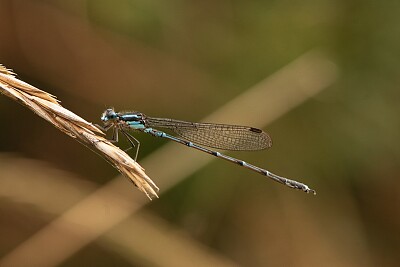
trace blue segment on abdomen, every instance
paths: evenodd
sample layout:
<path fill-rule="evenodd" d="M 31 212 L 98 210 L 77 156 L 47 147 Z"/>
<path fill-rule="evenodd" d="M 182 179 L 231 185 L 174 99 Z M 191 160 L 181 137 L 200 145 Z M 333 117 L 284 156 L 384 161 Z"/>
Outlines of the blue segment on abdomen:
<path fill-rule="evenodd" d="M 143 123 L 139 121 L 127 121 L 126 123 L 133 129 L 144 129 L 145 127 Z"/>
<path fill-rule="evenodd" d="M 167 137 L 166 133 L 165 133 L 161 131 L 156 130 L 152 128 L 145 128 L 144 131 L 146 133 L 152 134 L 153 136 L 160 137 Z"/>

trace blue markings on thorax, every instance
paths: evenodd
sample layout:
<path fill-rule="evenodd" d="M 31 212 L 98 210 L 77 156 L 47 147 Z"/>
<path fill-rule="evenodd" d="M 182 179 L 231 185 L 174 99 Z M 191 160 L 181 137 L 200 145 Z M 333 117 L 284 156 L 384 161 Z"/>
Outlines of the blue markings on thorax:
<path fill-rule="evenodd" d="M 124 121 L 137 121 L 142 119 L 142 115 L 140 114 L 125 114 L 120 116 L 120 119 Z"/>
<path fill-rule="evenodd" d="M 145 126 L 143 120 L 143 116 L 140 114 L 136 114 L 133 113 L 129 114 L 124 114 L 119 116 L 119 118 L 120 120 L 125 122 L 127 125 L 133 129 L 137 130 L 141 130 L 145 128 Z"/>

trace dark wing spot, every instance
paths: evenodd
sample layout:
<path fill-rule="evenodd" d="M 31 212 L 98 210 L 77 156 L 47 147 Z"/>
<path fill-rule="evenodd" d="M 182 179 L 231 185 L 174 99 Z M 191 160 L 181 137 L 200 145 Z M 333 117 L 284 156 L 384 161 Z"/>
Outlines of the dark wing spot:
<path fill-rule="evenodd" d="M 257 133 L 262 133 L 262 130 L 255 128 L 251 127 L 250 130 L 251 131 Z"/>

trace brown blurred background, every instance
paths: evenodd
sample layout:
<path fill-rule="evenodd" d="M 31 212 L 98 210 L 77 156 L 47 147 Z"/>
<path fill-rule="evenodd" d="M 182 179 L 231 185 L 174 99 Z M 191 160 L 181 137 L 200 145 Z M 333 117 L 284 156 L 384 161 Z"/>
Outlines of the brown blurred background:
<path fill-rule="evenodd" d="M 302 181 L 318 191 L 314 196 L 288 189 L 261 176 L 216 159 L 203 167 L 189 167 L 210 156 L 142 134 L 135 135 L 142 142 L 138 160 L 146 169 L 147 174 L 160 186 L 160 198 L 151 202 L 102 159 L 23 107 L 5 97 L 0 97 L 1 126 L 0 159 L 0 266 L 397 266 L 400 259 L 400 198 L 398 181 L 400 170 L 399 122 L 400 106 L 400 2 L 367 0 L 277 1 L 144 1 L 137 0 L 97 1 L 0 0 L 0 63 L 15 71 L 19 78 L 57 96 L 65 107 L 94 123 L 99 123 L 99 116 L 106 107 L 112 106 L 119 110 L 137 110 L 156 117 L 167 117 L 198 122 L 231 103 L 240 117 L 228 114 L 220 120 L 226 123 L 250 124 L 256 117 L 275 142 L 269 151 L 228 153 L 278 174 Z M 265 88 L 267 97 L 253 99 L 251 105 L 234 105 L 255 88 Z M 318 64 L 332 66 L 322 73 Z M 129 146 L 124 139 L 118 144 L 123 148 Z M 267 108 L 270 112 L 259 112 L 258 107 Z M 183 162 L 178 153 L 187 153 Z M 307 88 L 315 86 L 315 91 L 307 93 Z M 298 92 L 304 78 L 302 93 Z"/>

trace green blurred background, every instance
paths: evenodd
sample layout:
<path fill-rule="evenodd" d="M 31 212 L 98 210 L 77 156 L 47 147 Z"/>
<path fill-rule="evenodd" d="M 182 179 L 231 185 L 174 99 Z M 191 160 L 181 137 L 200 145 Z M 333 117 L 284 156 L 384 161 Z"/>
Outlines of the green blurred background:
<path fill-rule="evenodd" d="M 255 174 L 219 160 L 214 161 L 168 189 L 160 188 L 160 199 L 150 202 L 126 180 L 122 182 L 144 207 L 129 217 L 116 223 L 99 237 L 53 266 L 210 266 L 235 266 L 397 266 L 400 259 L 400 197 L 398 184 L 400 157 L 399 135 L 400 131 L 400 1 L 315 0 L 295 1 L 143 1 L 138 0 L 46 1 L 0 0 L 0 63 L 15 71 L 19 78 L 57 96 L 64 106 L 90 121 L 98 123 L 100 114 L 106 107 L 113 106 L 118 110 L 138 110 L 152 116 L 198 121 L 310 51 L 322 53 L 338 70 L 334 83 L 295 107 L 264 128 L 273 137 L 274 145 L 269 151 L 229 153 L 281 175 L 302 181 L 318 191 L 316 197 L 291 190 Z M 60 132 L 25 108 L 4 97 L 0 97 L 1 127 L 0 158 L 0 260 L 26 245 L 29 252 L 29 240 L 96 189 L 119 177 L 118 172 L 99 157 Z M 168 142 L 137 133 L 141 143 L 139 161 L 150 156 Z M 104 199 L 98 215 L 95 210 L 90 216 L 106 220 L 120 207 Z M 126 223 L 134 217 L 153 227 L 149 232 Z M 147 174 L 159 185 L 162 177 L 154 176 L 156 166 L 145 166 Z M 50 255 L 57 245 L 44 242 L 42 250 Z M 76 226 L 79 237 L 94 229 Z M 179 165 L 172 154 L 164 164 Z M 251 116 L 262 116 L 244 108 L 242 112 Z M 263 106 L 263 98 L 253 104 Z M 145 253 L 143 248 L 151 248 L 153 253 Z M 121 148 L 128 144 L 121 140 Z"/>

